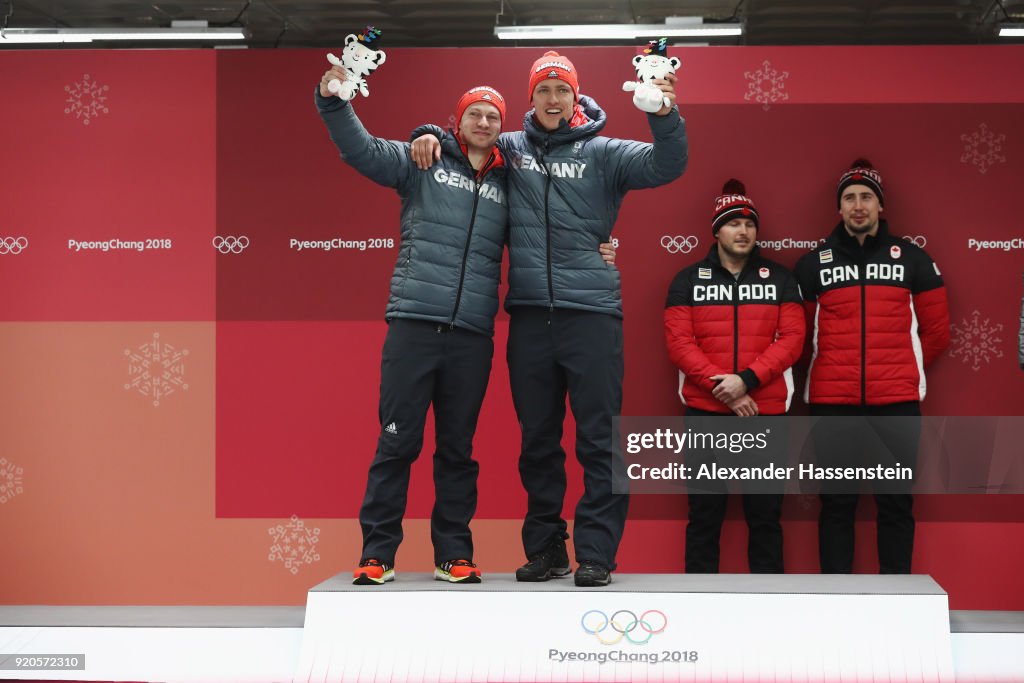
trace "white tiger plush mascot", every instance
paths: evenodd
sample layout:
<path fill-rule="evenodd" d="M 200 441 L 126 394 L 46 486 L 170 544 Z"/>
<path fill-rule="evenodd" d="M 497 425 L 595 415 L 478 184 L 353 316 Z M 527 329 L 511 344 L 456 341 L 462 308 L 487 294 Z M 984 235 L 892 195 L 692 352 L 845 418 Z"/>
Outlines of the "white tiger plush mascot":
<path fill-rule="evenodd" d="M 655 113 L 664 107 L 669 105 L 670 101 L 657 86 L 650 84 L 655 79 L 663 78 L 669 74 L 674 74 L 681 64 L 680 58 L 674 57 L 669 58 L 666 54 L 667 40 L 663 38 L 657 41 L 650 41 L 643 55 L 636 55 L 632 61 L 639 81 L 626 81 L 622 87 L 625 92 L 634 91 L 633 102 L 638 109 L 648 113 Z"/>
<path fill-rule="evenodd" d="M 333 65 L 342 67 L 346 72 L 347 80 L 333 79 L 328 83 L 328 90 L 343 100 L 352 100 L 358 92 L 367 98 L 369 91 L 365 77 L 385 62 L 386 54 L 370 46 L 380 37 L 382 32 L 372 26 L 368 26 L 364 32 L 359 34 L 350 34 L 346 37 L 341 59 L 332 54 L 327 55 L 328 61 Z"/>

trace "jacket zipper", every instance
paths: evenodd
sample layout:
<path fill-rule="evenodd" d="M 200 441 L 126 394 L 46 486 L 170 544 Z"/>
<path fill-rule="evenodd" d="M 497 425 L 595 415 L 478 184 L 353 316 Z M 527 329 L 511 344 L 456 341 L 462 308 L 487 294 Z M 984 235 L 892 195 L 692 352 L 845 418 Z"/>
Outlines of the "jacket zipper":
<path fill-rule="evenodd" d="M 861 263 L 860 283 L 861 295 L 861 404 L 866 406 L 866 286 L 864 280 L 864 275 L 866 271 L 867 260 L 865 258 Z"/>
<path fill-rule="evenodd" d="M 739 340 L 739 323 L 738 314 L 739 310 L 738 293 L 739 280 L 736 278 L 735 283 L 737 287 L 737 297 L 733 297 L 734 323 L 734 352 L 733 356 L 734 360 L 733 369 L 733 374 L 738 374 L 738 362 Z"/>
<path fill-rule="evenodd" d="M 546 182 L 545 185 L 545 218 L 546 240 L 546 267 L 548 283 L 549 299 L 549 313 L 554 312 L 554 297 L 552 271 L 552 267 L 551 263 L 552 259 L 551 234 L 549 211 L 549 197 L 551 182 L 551 176 L 545 164 L 546 155 L 549 151 L 550 141 L 550 137 L 546 137 L 544 141 L 544 152 L 541 156 L 541 164 L 545 171 Z"/>
<path fill-rule="evenodd" d="M 463 255 L 460 273 L 460 278 L 453 310 L 449 326 L 452 331 L 455 327 L 455 323 L 461 300 L 466 272 L 466 268 L 477 211 L 480 196 L 480 192 L 483 186 L 483 180 L 494 161 L 494 157 L 493 152 L 480 172 L 474 180 L 476 187 L 474 193 L 474 197 L 473 210 L 467 232 L 466 242 Z"/>

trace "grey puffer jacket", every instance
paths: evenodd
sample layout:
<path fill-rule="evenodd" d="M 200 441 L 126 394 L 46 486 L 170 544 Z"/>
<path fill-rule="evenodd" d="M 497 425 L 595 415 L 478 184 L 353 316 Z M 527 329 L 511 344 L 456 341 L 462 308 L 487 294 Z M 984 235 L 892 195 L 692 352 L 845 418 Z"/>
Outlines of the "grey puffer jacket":
<path fill-rule="evenodd" d="M 509 166 L 510 226 L 510 289 L 505 301 L 506 310 L 520 306 L 579 309 L 622 316 L 619 271 L 601 260 L 598 244 L 609 241 L 623 199 L 628 190 L 658 187 L 681 177 L 687 166 L 688 149 L 684 121 L 675 109 L 665 116 L 648 115 L 654 144 L 599 136 L 607 117 L 594 100 L 582 95 L 579 102 L 590 121 L 571 129 L 563 120 L 562 127 L 549 133 L 538 125 L 531 111 L 525 115 L 523 131 L 501 135 L 499 144 Z"/>
<path fill-rule="evenodd" d="M 479 179 L 454 136 L 443 133 L 441 160 L 428 171 L 419 171 L 409 156 L 409 144 L 369 136 L 350 104 L 337 98 L 322 98 L 317 90 L 315 103 L 343 159 L 360 173 L 378 184 L 395 188 L 401 197 L 400 247 L 392 278 L 385 318 L 410 318 L 440 323 L 492 336 L 497 309 L 502 255 L 507 236 L 508 210 L 505 167 L 497 150 Z"/>

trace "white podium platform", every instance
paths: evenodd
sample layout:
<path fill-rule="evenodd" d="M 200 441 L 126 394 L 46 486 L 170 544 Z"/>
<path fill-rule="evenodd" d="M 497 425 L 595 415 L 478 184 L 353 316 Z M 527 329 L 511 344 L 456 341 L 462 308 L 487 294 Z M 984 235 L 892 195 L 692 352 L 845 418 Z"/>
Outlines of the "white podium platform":
<path fill-rule="evenodd" d="M 293 677 L 302 638 L 303 607 L 125 606 L 0 606 L 0 652 L 7 661 L 0 661 L 0 679 L 95 681 L 177 681 L 189 683 L 289 681 Z M 61 655 L 84 655 L 79 669 L 16 668 L 14 658 L 32 655 Z"/>
<path fill-rule="evenodd" d="M 76 653 L 85 655 L 84 667 L 76 670 L 0 670 L 0 679 L 24 679 L 102 681 L 181 681 L 211 683 L 222 681 L 277 681 L 308 680 L 308 671 L 296 677 L 303 641 L 304 607 L 224 607 L 0 606 L 0 653 L 12 655 Z M 1024 612 L 981 612 L 951 611 L 949 617 L 956 683 L 1021 683 L 1024 679 Z M 489 629 L 498 615 L 476 610 L 469 628 Z M 349 613 L 352 622 L 377 629 L 375 618 Z M 447 610 L 430 628 L 438 629 L 458 615 Z M 731 676 L 728 681 L 757 680 L 786 680 L 782 677 L 767 679 L 754 672 L 752 677 Z M 539 590 L 550 591 L 575 590 L 564 581 Z M 672 634 L 672 624 L 666 623 L 664 632 L 652 635 L 650 643 L 657 644 L 656 636 Z M 451 637 L 444 647 L 457 652 L 461 643 Z M 761 582 L 765 577 L 729 577 L 733 580 Z M 878 676 L 877 681 L 905 681 L 909 678 Z M 787 616 L 783 611 L 774 622 L 780 629 Z M 344 640 L 350 631 L 335 631 L 335 637 Z M 404 574 L 401 587 L 412 588 Z M 429 588 L 452 589 L 435 583 Z M 397 676 L 389 680 L 396 683 L 406 680 Z M 844 672 L 842 680 L 855 680 Z M 612 585 L 622 588 L 623 580 Z M 814 616 L 823 621 L 827 615 Z M 879 577 L 861 577 L 873 581 Z"/>
<path fill-rule="evenodd" d="M 539 584 L 518 584 L 511 575 L 487 575 L 481 585 L 449 585 L 424 574 L 400 574 L 397 581 L 381 586 L 352 586 L 347 572 L 316 586 L 309 592 L 301 652 L 295 681 L 516 682 L 695 681 L 763 681 L 805 683 L 888 681 L 954 681 L 947 594 L 929 576 L 715 575 L 616 575 L 608 588 L 576 588 L 570 578 Z"/>
<path fill-rule="evenodd" d="M 1024 680 L 1024 612 L 960 611 L 951 611 L 950 616 L 956 683 L 1019 683 Z"/>

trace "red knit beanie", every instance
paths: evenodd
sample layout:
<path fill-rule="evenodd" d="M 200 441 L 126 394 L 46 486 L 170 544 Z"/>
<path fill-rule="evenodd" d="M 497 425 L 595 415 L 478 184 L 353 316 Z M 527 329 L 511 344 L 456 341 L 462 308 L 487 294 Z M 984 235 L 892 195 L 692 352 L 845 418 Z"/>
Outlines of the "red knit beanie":
<path fill-rule="evenodd" d="M 869 160 L 860 158 L 851 163 L 850 168 L 842 174 L 839 180 L 837 190 L 837 205 L 841 206 L 842 194 L 846 187 L 856 184 L 863 185 L 872 190 L 878 198 L 880 205 L 884 206 L 884 198 L 881 174 L 875 169 Z"/>
<path fill-rule="evenodd" d="M 502 124 L 506 115 L 506 106 L 503 96 L 495 89 L 489 86 L 477 86 L 469 90 L 459 99 L 456 109 L 456 126 L 460 125 L 464 113 L 467 108 L 473 104 L 480 102 L 485 102 L 492 105 L 497 108 Z"/>
<path fill-rule="evenodd" d="M 733 219 L 744 218 L 752 220 L 757 228 L 759 225 L 759 217 L 753 201 L 746 194 L 745 186 L 739 180 L 729 179 L 722 188 L 722 194 L 716 197 L 713 213 L 712 226 L 713 234 L 717 235 L 719 229 Z"/>
<path fill-rule="evenodd" d="M 549 51 L 534 62 L 529 75 L 529 81 L 528 102 L 532 103 L 534 90 L 539 83 L 548 79 L 556 79 L 564 81 L 572 88 L 575 101 L 579 100 L 579 89 L 578 76 L 574 66 L 571 61 L 554 51 Z"/>

